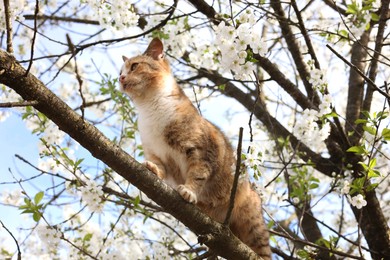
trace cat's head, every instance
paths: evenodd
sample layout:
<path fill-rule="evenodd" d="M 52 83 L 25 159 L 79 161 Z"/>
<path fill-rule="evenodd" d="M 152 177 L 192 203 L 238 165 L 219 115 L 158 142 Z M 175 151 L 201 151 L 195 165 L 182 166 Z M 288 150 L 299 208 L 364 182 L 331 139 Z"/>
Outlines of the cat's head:
<path fill-rule="evenodd" d="M 172 77 L 169 64 L 164 57 L 163 49 L 163 45 L 160 39 L 154 38 L 150 43 L 144 54 L 132 58 L 122 57 L 124 62 L 120 74 L 119 79 L 121 90 L 131 97 L 134 102 L 139 101 L 165 91 L 167 91 L 167 85 L 172 84 Z"/>

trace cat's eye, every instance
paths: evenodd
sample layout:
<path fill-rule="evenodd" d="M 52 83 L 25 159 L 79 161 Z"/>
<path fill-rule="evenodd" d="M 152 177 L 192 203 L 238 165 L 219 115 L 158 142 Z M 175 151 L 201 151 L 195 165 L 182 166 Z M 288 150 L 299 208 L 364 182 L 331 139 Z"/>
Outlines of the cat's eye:
<path fill-rule="evenodd" d="M 130 68 L 132 70 L 130 71 L 134 71 L 138 66 L 138 63 L 133 63 Z"/>

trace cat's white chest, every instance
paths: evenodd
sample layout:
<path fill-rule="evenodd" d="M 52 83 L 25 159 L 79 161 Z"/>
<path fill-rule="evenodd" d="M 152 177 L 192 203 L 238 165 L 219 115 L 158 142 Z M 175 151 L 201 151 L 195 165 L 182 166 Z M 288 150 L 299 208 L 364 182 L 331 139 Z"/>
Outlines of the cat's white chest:
<path fill-rule="evenodd" d="M 167 154 L 168 153 L 168 149 L 167 145 L 164 140 L 164 130 L 169 123 L 170 123 L 174 116 L 172 109 L 167 106 L 151 106 L 151 107 L 139 109 L 138 127 L 141 135 L 142 145 L 148 149 L 154 151 L 152 152 L 159 156 Z"/>
<path fill-rule="evenodd" d="M 158 157 L 163 163 L 167 163 L 168 159 L 173 159 L 180 170 L 182 176 L 185 177 L 187 166 L 187 162 L 185 156 L 178 151 L 172 148 L 166 141 L 166 137 L 164 131 L 169 124 L 175 119 L 175 105 L 169 101 L 165 102 L 160 100 L 158 104 L 153 106 L 149 106 L 144 108 L 140 107 L 139 110 L 138 126 L 144 150 Z M 170 185 L 174 187 L 178 184 L 174 179 L 170 180 L 169 172 L 167 174 L 167 180 Z"/>

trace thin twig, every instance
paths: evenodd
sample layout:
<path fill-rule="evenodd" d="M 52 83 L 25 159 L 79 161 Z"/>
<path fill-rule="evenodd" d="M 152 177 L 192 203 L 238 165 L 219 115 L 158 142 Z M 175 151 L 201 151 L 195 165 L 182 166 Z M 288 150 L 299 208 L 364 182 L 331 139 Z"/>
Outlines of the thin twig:
<path fill-rule="evenodd" d="M 12 34 L 12 29 L 11 16 L 11 12 L 9 4 L 9 0 L 4 0 L 5 18 L 6 27 L 7 41 L 7 52 L 11 54 L 13 54 Z"/>
<path fill-rule="evenodd" d="M 25 76 L 27 76 L 28 75 L 30 70 L 32 66 L 34 54 L 34 47 L 36 38 L 37 30 L 37 16 L 39 12 L 39 2 L 40 1 L 36 0 L 36 3 L 34 15 L 34 23 L 33 36 L 31 44 L 31 48 L 30 61 L 27 69 L 26 70 Z"/>
<path fill-rule="evenodd" d="M 242 141 L 243 135 L 243 127 L 240 127 L 239 132 L 239 137 L 237 149 L 237 154 L 236 167 L 235 171 L 234 180 L 230 196 L 230 202 L 229 206 L 224 223 L 224 225 L 229 225 L 231 216 L 234 206 L 234 202 L 237 189 L 239 176 L 240 176 L 241 160 Z"/>
<path fill-rule="evenodd" d="M 20 102 L 10 102 L 0 103 L 0 108 L 4 108 L 19 107 L 34 106 L 38 104 L 38 101 L 22 101 Z"/>
<path fill-rule="evenodd" d="M 248 122 L 250 133 L 250 143 L 254 142 L 253 141 L 253 133 L 252 122 L 255 109 L 256 109 L 257 103 L 260 98 L 261 91 L 260 86 L 260 80 L 258 75 L 254 70 L 253 73 L 255 77 L 256 81 L 255 85 L 257 90 L 257 94 L 255 98 L 255 102 L 253 104 L 253 108 L 251 111 L 249 118 L 249 122 Z M 247 151 L 249 154 L 250 148 L 250 147 L 249 146 Z"/>
<path fill-rule="evenodd" d="M 390 99 L 390 95 L 387 93 L 383 91 L 368 77 L 353 64 L 351 63 L 347 60 L 341 55 L 337 52 L 328 44 L 325 45 L 339 58 L 349 66 L 357 72 L 360 76 L 364 78 L 369 86 L 372 87 L 388 99 Z"/>
<path fill-rule="evenodd" d="M 315 66 L 317 69 L 321 69 L 320 66 L 320 64 L 316 56 L 316 54 L 307 30 L 305 27 L 305 25 L 302 17 L 295 0 L 294 0 L 290 2 L 297 16 L 299 27 L 300 30 L 303 36 L 310 55 L 315 64 Z"/>
<path fill-rule="evenodd" d="M 43 15 L 45 14 L 39 15 L 34 15 L 36 14 L 32 15 L 24 15 L 24 19 L 29 20 L 35 19 L 42 20 L 50 20 L 58 22 L 59 21 L 63 22 L 78 23 L 95 25 L 99 25 L 99 21 L 84 19 L 73 18 L 69 17 L 65 17 L 50 15 Z"/>
<path fill-rule="evenodd" d="M 21 260 L 21 253 L 19 245 L 17 240 L 9 229 L 5 226 L 1 220 L 0 221 L 0 222 L 2 226 L 11 236 L 15 242 L 17 247 L 18 255 L 17 259 L 20 260 Z"/>
<path fill-rule="evenodd" d="M 125 213 L 127 209 L 126 206 L 121 212 L 117 219 L 115 223 L 111 224 L 111 228 L 110 229 L 107 233 L 105 237 L 103 238 L 103 242 L 102 246 L 99 250 L 96 255 L 96 257 L 98 257 L 104 247 L 103 247 L 107 241 L 109 237 L 110 234 L 113 233 L 116 226 L 118 224 L 122 217 Z"/>
<path fill-rule="evenodd" d="M 68 44 L 70 50 L 74 59 L 75 65 L 74 64 L 75 70 L 76 78 L 79 85 L 79 90 L 80 96 L 82 100 L 82 103 L 80 107 L 82 119 L 84 119 L 85 111 L 85 107 L 86 101 L 84 97 L 82 89 L 83 83 L 83 81 L 79 73 L 77 63 L 77 57 L 76 59 L 77 54 L 78 50 L 77 52 L 75 45 L 72 42 L 70 38 L 69 34 L 66 34 L 66 37 Z"/>

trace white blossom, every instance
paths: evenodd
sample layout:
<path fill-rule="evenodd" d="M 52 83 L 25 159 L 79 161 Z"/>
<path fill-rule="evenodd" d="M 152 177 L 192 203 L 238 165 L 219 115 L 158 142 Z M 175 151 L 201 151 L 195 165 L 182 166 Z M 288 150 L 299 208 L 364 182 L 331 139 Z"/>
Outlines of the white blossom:
<path fill-rule="evenodd" d="M 114 31 L 122 31 L 127 28 L 134 27 L 138 25 L 139 15 L 135 13 L 133 9 L 133 5 L 132 1 L 124 0 L 126 1 L 113 1 L 109 3 L 105 1 L 93 0 L 86 0 L 85 2 L 89 4 L 95 13 L 99 21 L 100 25 L 107 29 L 110 29 Z"/>
<path fill-rule="evenodd" d="M 252 168 L 260 166 L 263 162 L 262 157 L 263 152 L 259 146 L 253 143 L 252 142 L 248 153 L 245 154 L 245 159 L 243 162 L 245 166 Z"/>
<path fill-rule="evenodd" d="M 221 55 L 219 60 L 223 69 L 227 71 L 231 71 L 235 79 L 240 80 L 250 80 L 254 70 L 254 63 L 246 60 L 248 56 L 246 52 L 247 47 L 250 46 L 254 54 L 264 55 L 266 51 L 266 44 L 261 39 L 259 34 L 253 28 L 254 24 L 249 23 L 251 20 L 244 17 L 242 21 L 244 22 L 236 28 L 225 24 L 225 22 L 221 22 L 218 26 L 214 27 L 216 35 L 215 45 L 219 48 Z"/>
<path fill-rule="evenodd" d="M 0 202 L 6 204 L 17 206 L 21 204 L 22 202 L 22 190 L 18 189 L 17 189 L 10 191 L 4 190 L 1 194 L 0 198 Z"/>
<path fill-rule="evenodd" d="M 342 194 L 349 194 L 350 188 L 350 182 L 346 180 L 344 180 L 343 184 L 340 191 Z"/>
<path fill-rule="evenodd" d="M 297 197 L 293 197 L 292 199 L 292 203 L 296 205 L 300 202 L 300 199 Z"/>
<path fill-rule="evenodd" d="M 40 224 L 37 228 L 37 232 L 39 237 L 43 243 L 45 245 L 46 245 L 48 249 L 53 250 L 59 246 L 61 239 L 61 232 L 55 228 L 53 227 L 41 225 Z"/>
<path fill-rule="evenodd" d="M 347 197 L 349 201 L 352 205 L 353 206 L 357 208 L 357 209 L 361 209 L 363 207 L 367 205 L 367 201 L 364 198 L 362 194 L 359 194 L 355 196 L 351 198 L 351 197 L 349 194 Z"/>
<path fill-rule="evenodd" d="M 319 90 L 321 91 L 325 88 L 327 84 L 324 78 L 324 74 L 322 70 L 315 68 L 313 68 L 310 72 L 309 83 L 312 84 L 312 85 L 315 90 Z"/>
<path fill-rule="evenodd" d="M 22 22 L 24 19 L 23 15 L 21 15 L 22 11 L 26 8 L 26 4 L 25 0 L 14 0 L 9 2 L 10 20 L 12 21 L 17 20 Z M 5 17 L 4 2 L 0 0 L 0 14 L 2 14 L 0 17 L 0 32 L 5 31 L 6 27 L 5 21 Z"/>
<path fill-rule="evenodd" d="M 95 181 L 87 179 L 85 181 L 85 185 L 81 187 L 80 186 L 81 197 L 86 206 L 93 212 L 101 213 L 103 210 L 104 205 L 102 199 L 103 192 L 102 187 L 98 185 Z"/>

